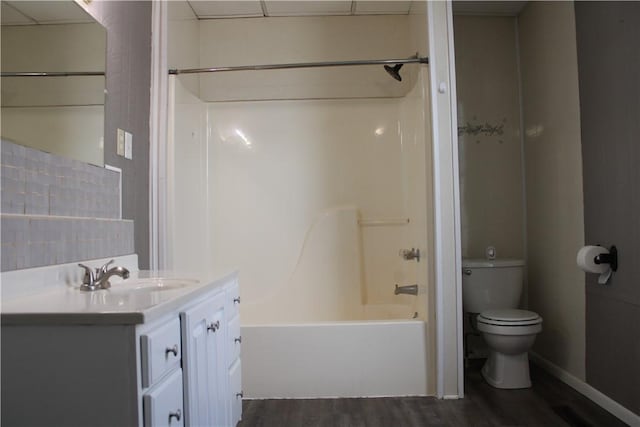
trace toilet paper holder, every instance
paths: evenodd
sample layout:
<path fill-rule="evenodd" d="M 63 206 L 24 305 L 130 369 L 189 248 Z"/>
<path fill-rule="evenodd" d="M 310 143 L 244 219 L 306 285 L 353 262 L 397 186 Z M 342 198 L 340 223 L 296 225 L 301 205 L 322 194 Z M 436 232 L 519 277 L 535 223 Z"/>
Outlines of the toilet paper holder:
<path fill-rule="evenodd" d="M 612 271 L 617 271 L 618 264 L 617 253 L 617 249 L 615 245 L 614 245 L 609 248 L 609 253 L 603 253 L 595 256 L 594 261 L 595 264 L 609 264 Z"/>

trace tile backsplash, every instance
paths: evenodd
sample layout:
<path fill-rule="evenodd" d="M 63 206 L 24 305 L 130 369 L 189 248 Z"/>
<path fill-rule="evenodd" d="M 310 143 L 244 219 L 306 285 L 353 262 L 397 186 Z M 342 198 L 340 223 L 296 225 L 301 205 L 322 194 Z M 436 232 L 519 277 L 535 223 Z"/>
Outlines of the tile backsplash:
<path fill-rule="evenodd" d="M 134 253 L 133 232 L 133 221 L 120 219 L 120 173 L 8 142 L 2 140 L 0 156 L 1 176 L 0 186 L 1 214 L 1 271 L 5 271 Z"/>
<path fill-rule="evenodd" d="M 125 220 L 19 215 L 3 214 L 1 218 L 2 249 L 1 256 L 2 271 L 66 263 L 74 261 L 107 257 L 134 253 L 133 242 L 133 221 Z"/>

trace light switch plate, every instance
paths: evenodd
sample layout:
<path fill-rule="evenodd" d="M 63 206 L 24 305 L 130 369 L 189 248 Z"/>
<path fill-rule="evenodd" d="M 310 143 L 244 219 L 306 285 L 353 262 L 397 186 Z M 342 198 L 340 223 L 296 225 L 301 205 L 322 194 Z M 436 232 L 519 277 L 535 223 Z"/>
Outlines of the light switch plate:
<path fill-rule="evenodd" d="M 132 134 L 128 132 L 125 132 L 124 157 L 128 159 L 132 159 Z"/>
<path fill-rule="evenodd" d="M 126 155 L 125 154 L 125 131 L 119 128 L 117 130 L 117 155 L 122 156 Z"/>

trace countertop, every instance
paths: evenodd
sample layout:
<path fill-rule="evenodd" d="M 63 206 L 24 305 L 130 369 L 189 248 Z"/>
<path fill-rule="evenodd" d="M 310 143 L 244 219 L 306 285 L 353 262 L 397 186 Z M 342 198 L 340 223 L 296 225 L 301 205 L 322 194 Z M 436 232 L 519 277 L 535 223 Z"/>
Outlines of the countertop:
<path fill-rule="evenodd" d="M 3 283 L 3 292 L 1 316 L 2 325 L 101 325 L 126 324 L 130 325 L 146 323 L 171 312 L 193 299 L 219 288 L 236 274 L 235 272 L 219 274 L 213 279 L 205 279 L 182 273 L 162 271 L 132 271 L 129 279 L 125 280 L 115 277 L 111 280 L 111 289 L 92 291 L 80 291 L 78 282 L 70 284 L 58 283 L 48 286 L 39 286 L 32 291 L 6 297 L 5 283 Z"/>

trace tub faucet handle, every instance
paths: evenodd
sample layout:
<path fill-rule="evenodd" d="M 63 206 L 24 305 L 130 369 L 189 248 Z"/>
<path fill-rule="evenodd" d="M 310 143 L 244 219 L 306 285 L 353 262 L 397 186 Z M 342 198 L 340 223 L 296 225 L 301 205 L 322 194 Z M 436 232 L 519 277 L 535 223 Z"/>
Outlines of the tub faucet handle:
<path fill-rule="evenodd" d="M 410 248 L 412 249 L 401 249 L 399 255 L 405 260 L 411 260 L 415 259 L 418 263 L 420 260 L 421 255 L 420 253 L 420 249 L 414 248 Z"/>

